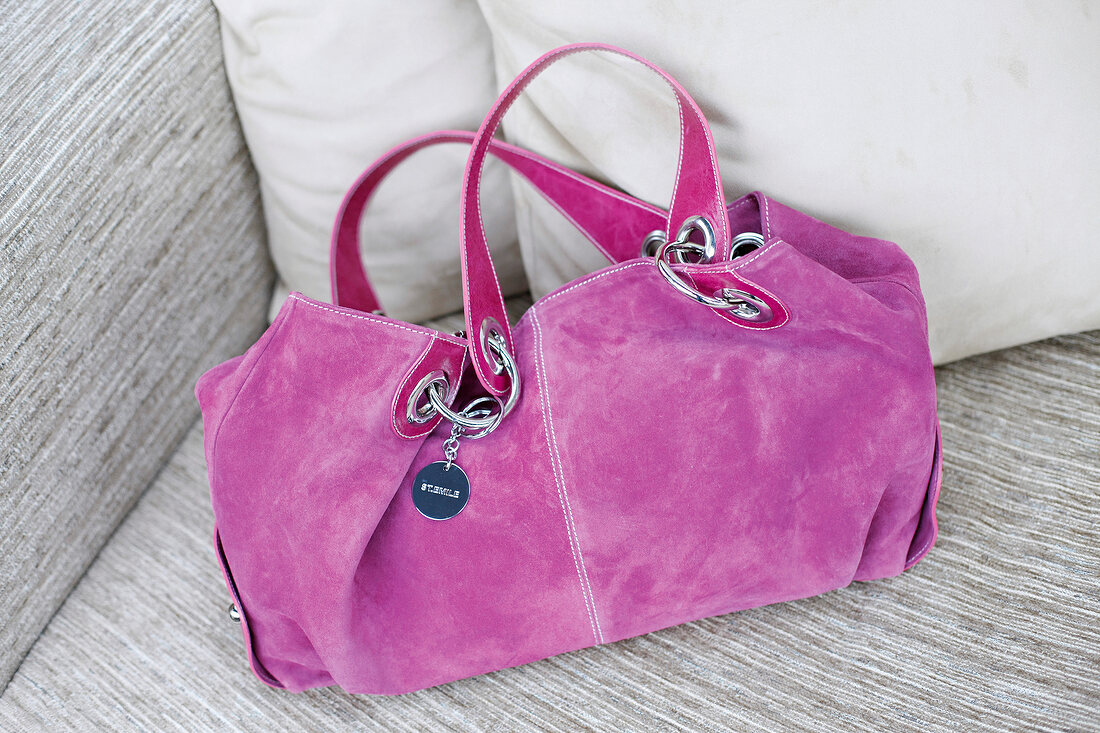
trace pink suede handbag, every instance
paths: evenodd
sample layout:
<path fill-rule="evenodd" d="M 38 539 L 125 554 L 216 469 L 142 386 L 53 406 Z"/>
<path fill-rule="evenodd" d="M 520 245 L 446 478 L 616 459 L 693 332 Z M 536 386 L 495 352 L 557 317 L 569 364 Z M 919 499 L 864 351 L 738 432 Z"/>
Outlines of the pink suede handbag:
<path fill-rule="evenodd" d="M 536 61 L 505 90 L 477 133 L 441 132 L 408 141 L 376 162 L 351 188 L 340 210 L 332 241 L 332 304 L 292 293 L 267 331 L 245 354 L 211 369 L 197 384 L 216 525 L 215 544 L 254 672 L 266 684 L 294 691 L 336 683 L 353 693 L 402 693 L 718 614 L 827 592 L 853 582 L 896 575 L 921 560 L 934 542 L 940 477 L 939 429 L 925 309 L 914 264 L 894 243 L 847 234 L 756 193 L 726 205 L 710 131 L 697 105 L 667 73 L 623 50 L 594 43 L 559 47 Z M 667 213 L 493 137 L 503 114 L 534 76 L 555 61 L 586 50 L 633 58 L 668 81 L 680 108 L 680 158 L 672 200 Z M 362 269 L 358 225 L 370 195 L 387 173 L 416 150 L 437 143 L 472 143 L 465 177 L 460 240 L 466 331 L 454 335 L 384 317 Z M 481 172 L 487 153 L 508 163 L 578 227 L 611 264 L 541 298 L 514 324 L 509 323 L 483 231 L 478 198 Z"/>

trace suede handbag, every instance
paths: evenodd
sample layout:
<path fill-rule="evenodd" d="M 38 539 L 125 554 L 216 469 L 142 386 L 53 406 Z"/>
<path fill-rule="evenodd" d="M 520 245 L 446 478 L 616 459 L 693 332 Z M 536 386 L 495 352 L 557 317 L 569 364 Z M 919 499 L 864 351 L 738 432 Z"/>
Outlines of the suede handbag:
<path fill-rule="evenodd" d="M 243 355 L 210 369 L 197 384 L 216 527 L 215 545 L 254 673 L 268 685 L 295 691 L 336 684 L 353 693 L 398 694 L 740 609 L 823 593 L 853 582 L 894 576 L 923 559 L 935 539 L 941 451 L 925 308 L 914 265 L 896 244 L 843 232 L 755 192 L 726 205 L 709 126 L 692 98 L 661 69 L 623 50 L 600 44 L 576 44 L 543 55 L 507 87 L 476 134 L 446 131 L 416 138 L 387 153 L 355 182 L 340 208 L 332 240 L 332 304 L 292 293 L 260 340 Z M 538 72 L 567 55 L 592 51 L 627 56 L 663 77 L 675 95 L 681 116 L 680 157 L 672 200 L 666 212 L 493 137 L 504 112 Z M 415 151 L 437 143 L 471 144 L 459 222 L 466 332 L 448 334 L 382 316 L 360 260 L 359 222 L 371 194 L 390 170 Z M 496 155 L 531 183 L 606 256 L 610 264 L 539 299 L 515 324 L 509 323 L 482 226 L 478 185 L 486 155 Z"/>

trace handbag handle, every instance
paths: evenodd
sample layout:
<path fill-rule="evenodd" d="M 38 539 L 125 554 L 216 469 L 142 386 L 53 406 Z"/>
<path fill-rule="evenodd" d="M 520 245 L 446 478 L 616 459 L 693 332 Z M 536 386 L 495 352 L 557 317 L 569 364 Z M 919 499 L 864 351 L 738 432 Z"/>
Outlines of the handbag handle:
<path fill-rule="evenodd" d="M 681 130 L 679 162 L 665 229 L 670 234 L 697 217 L 707 219 L 714 231 L 715 258 L 725 260 L 729 255 L 730 236 L 725 202 L 712 137 L 708 126 L 696 103 L 674 79 L 654 64 L 621 48 L 598 43 L 580 43 L 560 47 L 547 53 L 528 66 L 501 94 L 479 129 L 470 152 L 464 178 L 460 228 L 462 273 L 466 326 L 472 362 L 480 382 L 492 394 L 501 396 L 510 388 L 505 368 L 488 346 L 491 339 L 511 354 L 515 353 L 498 278 L 491 260 L 480 209 L 480 183 L 486 155 L 494 135 L 505 113 L 535 77 L 555 62 L 573 54 L 592 51 L 613 53 L 638 62 L 662 77 L 672 89 L 679 107 Z"/>
<path fill-rule="evenodd" d="M 667 214 L 659 208 L 587 178 L 567 168 L 521 148 L 498 140 L 490 140 L 489 152 L 507 164 L 531 183 L 542 196 L 560 211 L 613 263 L 638 257 L 640 244 L 648 233 L 663 226 Z M 393 148 L 371 165 L 351 186 L 341 204 L 333 231 L 330 247 L 330 273 L 333 304 L 365 311 L 381 311 L 380 303 L 369 282 L 361 260 L 359 224 L 370 198 L 386 176 L 413 153 L 435 144 L 472 143 L 476 137 L 473 132 L 444 130 L 411 139 Z M 591 204 L 584 207 L 570 206 L 576 200 L 586 200 Z"/>

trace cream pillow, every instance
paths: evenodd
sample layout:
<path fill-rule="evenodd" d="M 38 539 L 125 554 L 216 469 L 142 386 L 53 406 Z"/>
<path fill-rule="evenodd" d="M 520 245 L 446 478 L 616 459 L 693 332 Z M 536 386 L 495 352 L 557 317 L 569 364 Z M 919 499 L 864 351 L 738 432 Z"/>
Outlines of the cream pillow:
<path fill-rule="evenodd" d="M 489 33 L 473 0 L 433 0 L 415 3 L 345 0 L 307 3 L 284 0 L 215 0 L 221 19 L 226 66 L 238 111 L 260 181 L 271 252 L 284 287 L 272 303 L 276 308 L 289 288 L 323 300 L 329 300 L 329 241 L 333 221 L 343 194 L 359 173 L 384 151 L 412 136 L 442 128 L 476 129 L 496 97 Z M 414 156 L 386 181 L 369 207 L 362 228 L 364 259 L 372 283 L 389 315 L 418 321 L 461 308 L 457 235 L 461 181 L 467 149 L 461 146 L 445 146 Z M 503 168 L 494 165 L 484 180 L 483 211 L 505 293 L 526 289 L 515 237 L 512 196 Z"/>
<path fill-rule="evenodd" d="M 699 0 L 641 4 L 625 1 L 558 0 L 552 3 L 481 0 L 494 41 L 498 79 L 505 84 L 538 55 L 565 42 L 600 41 L 625 47 L 663 66 L 697 98 L 715 133 L 728 199 L 756 189 L 849 231 L 895 241 L 915 259 L 928 305 L 933 355 L 937 363 L 1062 333 L 1100 327 L 1100 150 L 1100 10 L 1083 3 L 962 3 L 780 2 L 758 3 Z M 503 124 L 509 139 L 667 207 L 675 169 L 679 120 L 667 87 L 639 66 L 604 55 L 566 60 L 537 80 Z M 536 297 L 602 262 L 591 246 L 524 184 L 516 184 L 520 242 Z"/>

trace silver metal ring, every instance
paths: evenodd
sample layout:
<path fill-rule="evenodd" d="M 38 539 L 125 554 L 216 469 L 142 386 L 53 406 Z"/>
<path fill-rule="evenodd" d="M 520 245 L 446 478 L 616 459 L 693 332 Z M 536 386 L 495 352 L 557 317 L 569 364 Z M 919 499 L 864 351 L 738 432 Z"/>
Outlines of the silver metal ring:
<path fill-rule="evenodd" d="M 703 246 L 692 242 L 677 242 L 673 241 L 672 245 L 666 252 L 666 254 L 671 253 L 677 264 L 701 264 L 706 262 L 705 257 L 705 251 Z M 689 254 L 694 256 L 694 260 L 688 257 Z"/>
<path fill-rule="evenodd" d="M 502 404 L 498 398 L 485 396 L 475 399 L 459 412 L 452 410 L 445 402 L 446 392 L 439 387 L 438 383 L 430 383 L 424 388 L 431 408 L 452 423 L 477 432 L 464 436 L 473 439 L 483 437 L 494 430 L 500 423 L 515 408 L 521 389 L 520 377 L 517 364 L 504 345 L 503 336 L 498 333 L 492 333 L 487 340 L 489 349 L 501 362 L 503 366 L 502 371 L 510 378 L 509 393 Z M 476 406 L 489 399 L 500 406 L 500 410 L 492 414 L 478 414 L 486 411 Z"/>
<path fill-rule="evenodd" d="M 730 288 L 726 288 L 715 294 L 733 305 L 729 309 L 731 314 L 741 320 L 752 322 L 765 322 L 772 319 L 773 313 L 769 305 L 759 297 L 742 290 Z"/>
<path fill-rule="evenodd" d="M 502 329 L 499 323 L 495 318 L 487 317 L 481 322 L 480 329 L 480 341 L 482 350 L 486 355 L 494 374 L 502 374 L 504 370 L 504 363 L 497 358 L 490 346 L 491 339 L 494 335 L 498 336 L 501 343 L 503 343 Z"/>
<path fill-rule="evenodd" d="M 445 398 L 449 390 L 449 381 L 443 371 L 437 369 L 422 378 L 407 400 L 406 412 L 407 422 L 414 424 L 424 424 L 434 417 L 435 410 L 431 402 L 430 396 L 427 404 L 419 405 L 420 396 L 428 392 L 432 385 L 442 385 L 442 392 Z"/>
<path fill-rule="evenodd" d="M 512 356 L 508 351 L 506 343 L 502 335 L 498 334 L 490 335 L 489 346 L 491 350 L 496 350 L 497 354 L 504 363 L 504 370 L 510 379 L 509 393 L 502 407 L 501 419 L 507 416 L 515 407 L 521 390 L 520 377 L 517 364 Z"/>
<path fill-rule="evenodd" d="M 426 390 L 426 395 L 433 410 L 452 423 L 470 429 L 481 430 L 487 428 L 494 428 L 499 420 L 497 415 L 486 417 L 475 417 L 466 415 L 464 410 L 456 412 L 449 407 L 444 400 L 446 395 L 442 391 L 437 384 L 430 384 Z"/>
<path fill-rule="evenodd" d="M 702 256 L 698 263 L 710 262 L 715 257 L 716 251 L 716 241 L 713 225 L 704 216 L 696 215 L 685 220 L 678 231 L 675 243 L 682 245 L 687 245 L 692 231 L 697 230 L 702 233 L 704 241 L 702 245 Z"/>
<path fill-rule="evenodd" d="M 672 253 L 676 262 L 681 264 L 702 262 L 705 255 L 705 246 L 691 242 L 684 242 L 672 241 L 673 246 L 667 251 Z M 647 235 L 642 245 L 641 256 L 650 258 L 655 256 L 657 249 L 667 241 L 667 234 L 662 230 L 654 230 Z M 689 259 L 688 254 L 694 255 L 696 259 Z"/>
<path fill-rule="evenodd" d="M 641 257 L 646 258 L 653 257 L 660 245 L 667 241 L 667 233 L 663 230 L 655 230 L 647 234 L 644 239 L 641 250 Z"/>
<path fill-rule="evenodd" d="M 695 301 L 712 308 L 731 311 L 731 315 L 745 321 L 762 322 L 772 319 L 772 310 L 765 302 L 756 296 L 741 290 L 725 288 L 714 296 L 709 296 L 699 291 L 679 277 L 664 258 L 666 253 L 671 247 L 681 246 L 676 242 L 667 242 L 659 248 L 654 260 L 659 272 L 678 292 Z"/>
<path fill-rule="evenodd" d="M 482 396 L 472 401 L 462 410 L 462 414 L 468 418 L 475 419 L 493 417 L 493 423 L 479 431 L 472 433 L 463 433 L 461 437 L 474 440 L 485 436 L 495 429 L 503 418 L 503 413 L 491 408 L 501 406 L 497 399 L 490 396 Z M 491 407 L 479 407 L 483 404 L 487 404 Z"/>
<path fill-rule="evenodd" d="M 745 255 L 763 246 L 765 238 L 761 235 L 753 232 L 746 232 L 737 235 L 733 240 L 731 244 L 731 251 L 730 260 L 735 259 Z"/>

